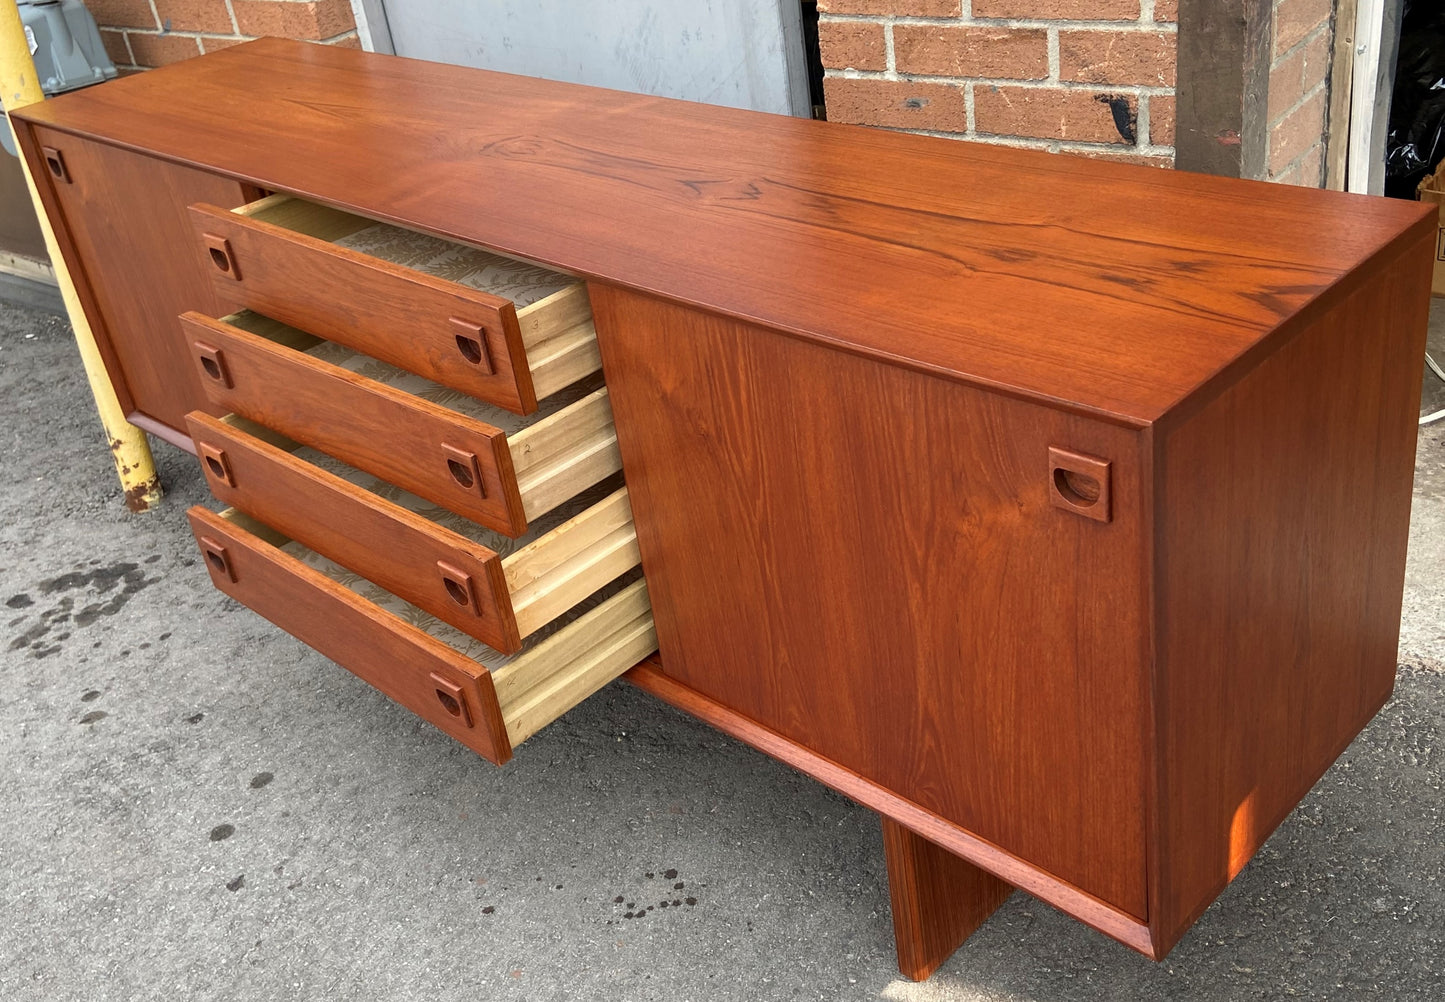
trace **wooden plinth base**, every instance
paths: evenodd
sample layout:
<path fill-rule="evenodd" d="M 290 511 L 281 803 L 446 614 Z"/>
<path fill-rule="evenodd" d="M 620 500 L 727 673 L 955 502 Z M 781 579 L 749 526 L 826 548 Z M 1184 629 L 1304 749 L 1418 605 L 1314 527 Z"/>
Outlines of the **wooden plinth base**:
<path fill-rule="evenodd" d="M 899 971 L 911 980 L 920 981 L 930 976 L 1013 892 L 1012 886 L 921 837 L 884 815 L 882 822 Z"/>

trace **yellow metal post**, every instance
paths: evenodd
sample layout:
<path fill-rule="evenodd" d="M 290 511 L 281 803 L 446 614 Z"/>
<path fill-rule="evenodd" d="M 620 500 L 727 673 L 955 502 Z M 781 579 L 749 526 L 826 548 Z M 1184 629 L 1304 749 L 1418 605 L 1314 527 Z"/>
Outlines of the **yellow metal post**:
<path fill-rule="evenodd" d="M 124 493 L 126 504 L 133 511 L 145 511 L 157 503 L 163 494 L 145 434 L 125 418 L 57 243 L 24 156 L 20 160 L 56 277 Z M 7 113 L 44 99 L 18 9 L 14 0 L 0 0 L 0 102 Z"/>

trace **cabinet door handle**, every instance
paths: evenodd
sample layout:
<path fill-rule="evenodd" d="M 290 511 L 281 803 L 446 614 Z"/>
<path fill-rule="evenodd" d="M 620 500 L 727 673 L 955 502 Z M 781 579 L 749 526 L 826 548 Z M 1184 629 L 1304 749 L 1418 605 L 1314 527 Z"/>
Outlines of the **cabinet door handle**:
<path fill-rule="evenodd" d="M 1111 501 L 1111 463 L 1103 459 L 1050 446 L 1049 453 L 1049 478 L 1048 489 L 1051 502 L 1055 507 L 1101 522 L 1109 522 L 1112 516 Z"/>
<path fill-rule="evenodd" d="M 58 148 L 43 146 L 42 153 L 45 163 L 53 178 L 65 184 L 73 183 L 62 153 Z"/>

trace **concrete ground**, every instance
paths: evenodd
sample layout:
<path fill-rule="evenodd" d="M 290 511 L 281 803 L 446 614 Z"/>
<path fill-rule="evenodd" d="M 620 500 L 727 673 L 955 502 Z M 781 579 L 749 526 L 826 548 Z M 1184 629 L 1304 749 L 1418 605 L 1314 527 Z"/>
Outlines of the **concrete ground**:
<path fill-rule="evenodd" d="M 614 684 L 524 745 L 511 765 L 497 770 L 211 588 L 181 514 L 207 495 L 193 459 L 159 443 L 156 457 L 169 494 L 162 509 L 139 518 L 124 511 L 66 324 L 41 312 L 0 304 L 0 424 L 9 486 L 0 500 L 0 673 L 0 999 L 428 999 L 860 999 L 919 1000 L 1445 998 L 1445 753 L 1445 421 L 1421 435 L 1398 686 L 1394 698 L 1162 965 L 1150 962 L 1020 892 L 926 983 L 914 986 L 895 973 L 879 823 L 868 811 L 623 684 Z M 1445 360 L 1445 310 L 1438 310 L 1431 342 Z M 1445 385 L 1429 386 L 1430 408 L 1445 406 Z"/>

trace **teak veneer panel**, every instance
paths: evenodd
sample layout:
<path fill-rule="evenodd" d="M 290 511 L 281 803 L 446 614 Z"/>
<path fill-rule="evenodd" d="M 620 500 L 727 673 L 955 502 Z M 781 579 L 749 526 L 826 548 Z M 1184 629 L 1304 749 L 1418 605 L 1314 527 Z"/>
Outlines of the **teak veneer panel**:
<path fill-rule="evenodd" d="M 129 415 L 142 414 L 184 433 L 184 416 L 192 410 L 215 411 L 193 369 L 175 317 L 189 308 L 218 314 L 230 311 L 229 301 L 217 296 L 196 255 L 183 252 L 191 238 L 186 202 L 202 200 L 237 206 L 255 194 L 236 181 L 50 130 L 36 129 L 36 140 L 61 152 L 68 181 L 56 180 L 43 166 L 36 170 L 37 186 L 62 212 L 56 228 L 121 404 Z"/>
<path fill-rule="evenodd" d="M 1147 673 L 1143 456 L 1139 433 L 818 346 L 618 289 L 593 285 L 590 291 L 665 671 L 679 682 L 1139 919 L 1146 917 L 1145 838 Z M 1048 499 L 1050 445 L 1105 458 L 1112 462 L 1114 515 L 1107 524 L 1054 508 Z"/>
<path fill-rule="evenodd" d="M 643 290 L 857 352 L 1135 424 L 1150 423 L 1217 378 L 1225 380 L 1281 327 L 1296 329 L 1356 284 L 1350 272 L 1401 237 L 1433 232 L 1434 207 L 996 148 L 734 110 L 267 38 L 47 101 L 16 113 L 20 119 L 97 138 L 581 275 Z"/>
<path fill-rule="evenodd" d="M 1156 439 L 1156 693 L 1160 874 L 1151 911 L 1156 953 L 1162 955 L 1243 866 L 1390 696 L 1395 677 L 1433 246 L 1428 238 L 1384 265 L 1374 279 L 1185 423 Z"/>
<path fill-rule="evenodd" d="M 922 837 L 885 815 L 882 825 L 898 965 L 905 977 L 918 981 L 928 978 L 1014 891 L 1010 885 Z"/>

